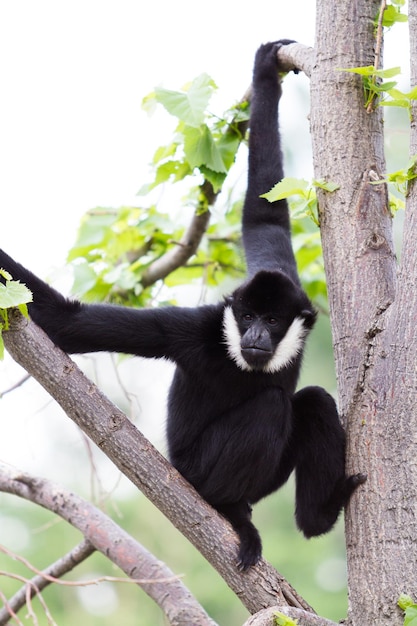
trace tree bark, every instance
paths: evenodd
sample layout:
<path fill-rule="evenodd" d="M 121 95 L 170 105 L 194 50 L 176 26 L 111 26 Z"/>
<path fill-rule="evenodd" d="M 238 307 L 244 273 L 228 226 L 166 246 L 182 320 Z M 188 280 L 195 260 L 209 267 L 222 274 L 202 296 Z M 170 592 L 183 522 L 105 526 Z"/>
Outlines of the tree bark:
<path fill-rule="evenodd" d="M 338 384 L 340 410 L 348 435 L 347 467 L 349 473 L 361 471 L 368 474 L 367 483 L 354 495 L 346 514 L 346 534 L 348 561 L 349 603 L 348 623 L 352 626 L 375 624 L 379 626 L 401 626 L 403 617 L 396 603 L 402 591 L 416 597 L 417 523 L 416 406 L 415 370 L 417 345 L 414 327 L 417 311 L 415 283 L 417 278 L 415 243 L 416 223 L 414 191 L 409 197 L 400 278 L 397 293 L 396 262 L 392 239 L 392 227 L 385 184 L 369 184 L 382 178 L 385 172 L 382 107 L 367 114 L 364 105 L 362 81 L 358 76 L 337 70 L 374 64 L 375 27 L 374 22 L 379 10 L 380 0 L 358 0 L 354 2 L 323 0 L 317 6 L 316 64 L 311 75 L 311 123 L 315 176 L 338 183 L 341 189 L 331 194 L 319 190 L 321 229 L 327 279 Z"/>

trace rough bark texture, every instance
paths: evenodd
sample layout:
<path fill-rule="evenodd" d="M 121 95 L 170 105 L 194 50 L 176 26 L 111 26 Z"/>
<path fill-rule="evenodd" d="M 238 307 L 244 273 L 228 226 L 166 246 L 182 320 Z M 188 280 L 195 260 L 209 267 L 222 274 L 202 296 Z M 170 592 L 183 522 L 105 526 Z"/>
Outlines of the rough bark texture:
<path fill-rule="evenodd" d="M 417 520 L 415 504 L 417 497 L 416 445 L 417 441 L 416 407 L 417 402 L 415 374 L 417 345 L 415 327 L 417 313 L 415 233 L 417 229 L 414 192 L 410 195 L 407 212 L 404 246 L 397 294 L 396 281 L 397 269 L 392 240 L 391 222 L 385 185 L 370 185 L 371 181 L 380 179 L 385 172 L 383 144 L 382 109 L 367 114 L 364 107 L 363 90 L 360 78 L 336 69 L 374 64 L 375 44 L 374 21 L 380 6 L 379 0 L 334 1 L 322 0 L 317 6 L 317 58 L 311 77 L 311 123 L 315 171 L 315 176 L 338 183 L 341 189 L 331 195 L 322 191 L 319 195 L 323 246 L 326 268 L 339 393 L 340 410 L 348 432 L 348 471 L 368 473 L 368 481 L 353 497 L 346 516 L 346 535 L 348 551 L 349 601 L 348 623 L 352 626 L 376 625 L 381 626 L 401 626 L 402 614 L 396 604 L 401 591 L 417 596 L 415 565 L 417 561 Z"/>

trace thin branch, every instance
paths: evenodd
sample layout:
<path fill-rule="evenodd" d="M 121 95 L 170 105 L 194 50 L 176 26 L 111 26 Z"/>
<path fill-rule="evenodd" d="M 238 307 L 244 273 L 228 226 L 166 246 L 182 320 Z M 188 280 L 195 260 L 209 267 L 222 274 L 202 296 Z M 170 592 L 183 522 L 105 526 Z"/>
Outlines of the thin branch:
<path fill-rule="evenodd" d="M 146 287 L 165 277 L 175 270 L 183 265 L 196 253 L 202 238 L 208 227 L 211 215 L 209 208 L 202 208 L 199 207 L 194 214 L 192 219 L 183 237 L 177 244 L 161 257 L 152 263 L 144 273 L 141 281 L 143 286 Z M 200 187 L 201 192 L 206 199 L 209 207 L 214 205 L 217 197 L 220 192 L 214 192 L 212 184 L 206 179 Z"/>
<path fill-rule="evenodd" d="M 28 380 L 32 377 L 28 374 L 22 377 L 22 378 L 9 388 L 2 392 L 0 392 L 0 399 L 4 397 L 7 394 L 12 392 L 21 386 Z"/>
<path fill-rule="evenodd" d="M 25 602 L 28 611 L 28 615 L 32 620 L 35 626 L 38 626 L 38 620 L 32 605 L 32 597 L 36 594 L 38 600 L 44 611 L 50 626 L 57 626 L 55 622 L 41 593 L 40 590 L 35 588 L 35 594 L 30 593 L 31 582 L 23 576 L 15 573 L 6 572 L 0 571 L 0 574 L 19 581 L 25 583 Z M 10 614 L 15 618 L 15 614 L 12 609 Z M 3 623 L 7 623 L 9 619 L 5 619 Z M 6 599 L 5 606 L 9 606 Z M 6 613 L 5 617 L 8 617 Z"/>
<path fill-rule="evenodd" d="M 28 585 L 29 587 L 29 593 L 31 598 L 53 582 L 53 579 L 59 578 L 70 571 L 80 563 L 90 556 L 95 550 L 94 546 L 88 541 L 84 540 L 70 551 L 70 552 L 59 559 L 31 579 L 6 602 L 4 608 L 0 609 L 0 626 L 5 626 L 11 615 L 18 612 L 27 602 Z"/>
<path fill-rule="evenodd" d="M 278 57 L 282 66 L 285 71 L 289 72 L 294 70 L 298 70 L 303 72 L 310 78 L 315 59 L 315 50 L 312 48 L 304 45 L 297 42 L 298 43 L 289 44 L 281 47 L 278 51 Z"/>
<path fill-rule="evenodd" d="M 13 610 L 11 606 L 9 606 L 7 599 L 4 593 L 0 590 L 0 598 L 3 602 L 4 606 L 9 610 L 9 617 L 11 617 L 15 620 L 18 625 L 19 626 L 24 626 L 16 614 Z"/>
<path fill-rule="evenodd" d="M 13 470 L 0 463 L 0 490 L 29 500 L 57 514 L 80 531 L 91 545 L 107 557 L 139 585 L 158 605 L 164 612 L 172 626 L 179 626 L 184 623 L 184 615 L 189 615 L 192 623 L 201 626 L 215 626 L 213 621 L 206 614 L 185 586 L 171 570 L 157 559 L 105 514 L 90 503 L 71 492 L 46 480 Z"/>
<path fill-rule="evenodd" d="M 13 552 L 0 544 L 0 552 L 7 555 L 23 564 L 28 569 L 36 574 L 43 580 L 63 586 L 75 587 L 97 585 L 98 583 L 105 582 L 130 583 L 139 585 L 158 582 L 171 582 L 178 579 L 180 577 L 173 575 L 167 578 L 150 579 L 136 578 L 124 578 L 105 575 L 81 581 L 65 581 L 37 568 L 27 559 Z M 4 576 L 10 575 L 9 573 L 0 570 L 0 574 Z M 93 546 L 92 546 L 92 552 L 96 551 Z M 31 581 L 25 579 L 26 583 Z M 32 476 L 30 480 L 34 480 Z M 66 573 L 64 570 L 62 575 Z"/>

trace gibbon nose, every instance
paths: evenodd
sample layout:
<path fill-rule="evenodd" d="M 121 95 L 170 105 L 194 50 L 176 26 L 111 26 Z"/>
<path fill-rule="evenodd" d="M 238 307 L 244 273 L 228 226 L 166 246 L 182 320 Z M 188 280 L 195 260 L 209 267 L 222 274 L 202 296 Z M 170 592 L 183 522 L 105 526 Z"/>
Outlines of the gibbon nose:
<path fill-rule="evenodd" d="M 272 345 L 270 333 L 263 323 L 255 323 L 246 331 L 241 340 L 241 344 L 242 354 L 246 350 L 264 351 L 270 354 L 272 351 Z"/>

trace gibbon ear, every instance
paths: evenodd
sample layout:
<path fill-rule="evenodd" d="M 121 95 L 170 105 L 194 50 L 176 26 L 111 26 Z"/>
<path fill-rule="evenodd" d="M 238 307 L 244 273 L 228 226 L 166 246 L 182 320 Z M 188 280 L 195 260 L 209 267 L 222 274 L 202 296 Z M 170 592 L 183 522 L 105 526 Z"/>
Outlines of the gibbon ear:
<path fill-rule="evenodd" d="M 312 328 L 316 320 L 317 316 L 317 312 L 313 310 L 307 309 L 305 309 L 301 311 L 301 317 L 302 317 L 304 321 L 304 325 L 308 328 Z"/>

